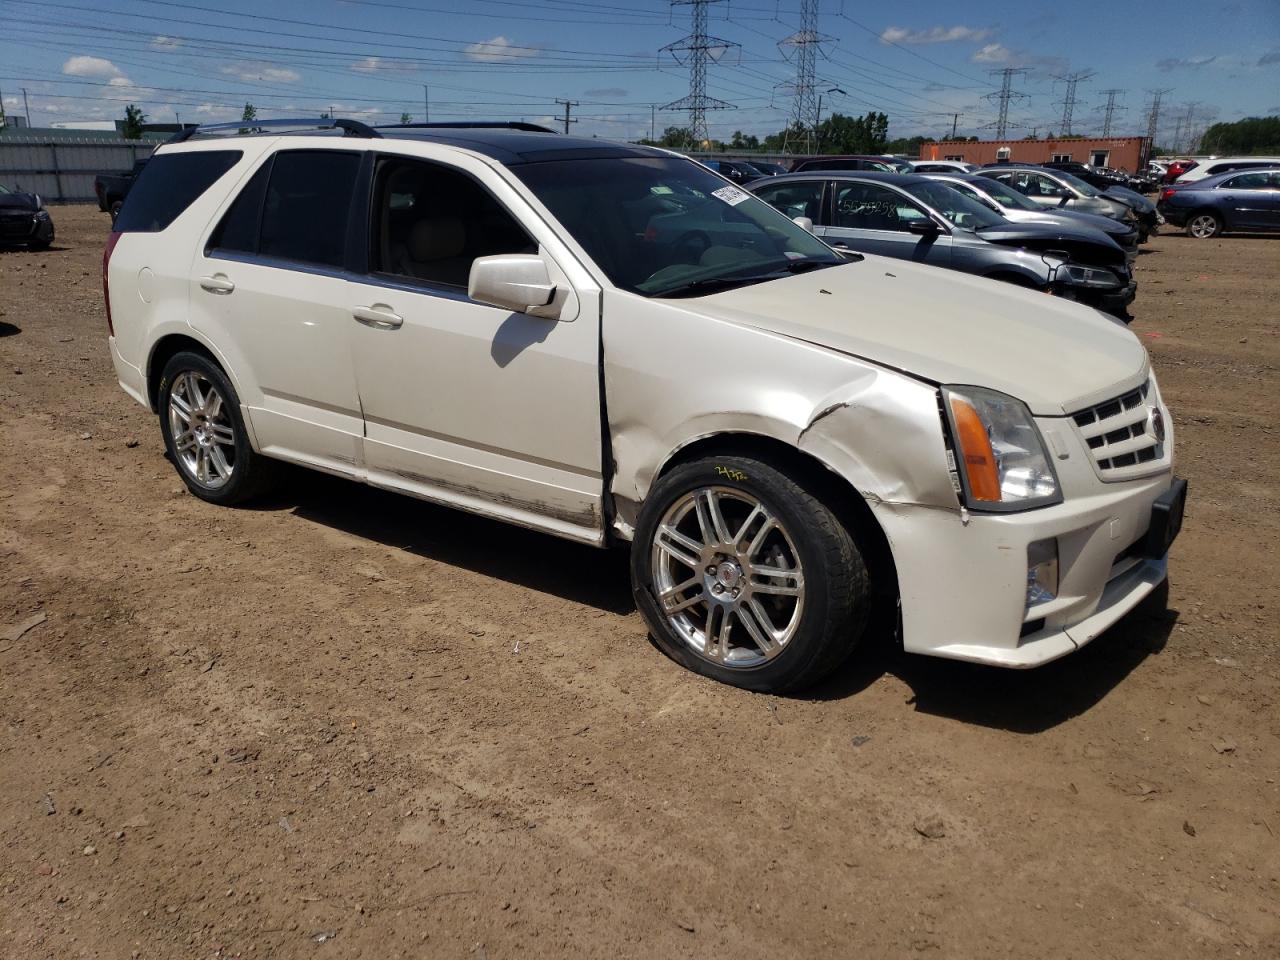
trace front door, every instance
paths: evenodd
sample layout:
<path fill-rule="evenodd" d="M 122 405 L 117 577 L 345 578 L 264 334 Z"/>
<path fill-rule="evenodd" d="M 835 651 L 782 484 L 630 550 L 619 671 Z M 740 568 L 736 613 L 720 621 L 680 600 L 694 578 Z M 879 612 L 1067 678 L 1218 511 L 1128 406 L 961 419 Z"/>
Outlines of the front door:
<path fill-rule="evenodd" d="M 242 400 L 262 452 L 337 473 L 359 475 L 363 425 L 349 351 L 349 311 L 344 266 L 349 209 L 360 162 L 359 153 L 334 149 L 283 150 L 270 157 L 247 181 L 192 261 L 189 301 L 190 323 L 226 352 L 225 360 L 241 385 Z"/>
<path fill-rule="evenodd" d="M 603 540 L 599 347 L 600 290 L 577 276 L 574 285 L 554 257 L 568 258 L 543 222 L 528 212 L 518 194 L 479 160 L 450 165 L 386 154 L 376 162 L 373 181 L 368 273 L 352 282 L 345 301 L 358 391 L 365 421 L 365 456 L 369 482 L 593 543 Z M 542 256 L 557 287 L 557 317 L 512 312 L 475 302 L 466 295 L 470 268 L 476 257 L 525 252 Z"/>
<path fill-rule="evenodd" d="M 1263 171 L 1254 171 L 1231 177 L 1216 188 L 1216 192 L 1223 195 L 1227 229 L 1280 230 L 1280 174 Z"/>
<path fill-rule="evenodd" d="M 952 240 L 944 229 L 924 234 L 912 232 L 912 224 L 928 223 L 932 219 L 927 212 L 896 191 L 882 185 L 857 181 L 836 181 L 832 183 L 833 204 L 829 221 L 815 231 L 834 247 L 847 246 L 854 250 L 944 267 L 951 265 Z"/>

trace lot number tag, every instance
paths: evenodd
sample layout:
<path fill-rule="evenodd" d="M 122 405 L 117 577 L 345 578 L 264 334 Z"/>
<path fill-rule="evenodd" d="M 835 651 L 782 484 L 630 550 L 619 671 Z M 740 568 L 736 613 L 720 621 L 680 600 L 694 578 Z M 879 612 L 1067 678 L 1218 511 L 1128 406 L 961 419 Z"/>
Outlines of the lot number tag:
<path fill-rule="evenodd" d="M 728 185 L 712 192 L 712 195 L 732 206 L 741 203 L 750 196 L 745 192 L 732 185 Z"/>

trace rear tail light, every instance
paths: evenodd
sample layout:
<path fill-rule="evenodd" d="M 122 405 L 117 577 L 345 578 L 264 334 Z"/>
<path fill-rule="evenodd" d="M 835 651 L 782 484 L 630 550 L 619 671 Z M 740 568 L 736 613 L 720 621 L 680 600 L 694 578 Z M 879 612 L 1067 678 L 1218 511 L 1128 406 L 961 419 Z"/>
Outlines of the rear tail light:
<path fill-rule="evenodd" d="M 117 243 L 121 236 L 120 232 L 112 231 L 109 235 L 103 254 L 102 269 L 103 294 L 109 335 L 113 336 L 114 332 L 111 313 L 108 272 L 110 258 Z"/>
<path fill-rule="evenodd" d="M 1164 201 L 1169 199 L 1173 196 L 1176 191 L 1172 188 L 1165 188 L 1161 193 L 1160 201 Z"/>

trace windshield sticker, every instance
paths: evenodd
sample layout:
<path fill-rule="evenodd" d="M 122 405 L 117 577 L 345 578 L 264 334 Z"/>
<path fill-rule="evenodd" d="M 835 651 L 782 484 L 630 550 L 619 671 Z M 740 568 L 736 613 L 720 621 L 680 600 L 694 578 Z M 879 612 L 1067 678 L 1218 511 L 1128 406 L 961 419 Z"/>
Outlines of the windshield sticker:
<path fill-rule="evenodd" d="M 666 195 L 671 194 L 674 192 L 671 187 L 663 185 L 656 185 L 649 188 L 652 195 Z"/>
<path fill-rule="evenodd" d="M 711 194 L 729 205 L 736 205 L 742 202 L 748 198 L 749 194 L 732 185 L 728 185 L 711 192 Z"/>

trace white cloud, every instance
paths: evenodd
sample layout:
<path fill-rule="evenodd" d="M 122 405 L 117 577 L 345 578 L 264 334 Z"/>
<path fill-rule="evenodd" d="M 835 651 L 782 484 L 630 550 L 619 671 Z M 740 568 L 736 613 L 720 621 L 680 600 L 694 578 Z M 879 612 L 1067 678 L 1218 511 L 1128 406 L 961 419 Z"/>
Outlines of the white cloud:
<path fill-rule="evenodd" d="M 120 76 L 122 72 L 109 60 L 97 57 L 84 55 L 70 57 L 63 65 L 62 74 L 73 76 L 98 77 L 108 78 Z"/>
<path fill-rule="evenodd" d="M 245 82 L 263 81 L 267 82 L 292 83 L 300 80 L 300 76 L 296 71 L 287 68 L 273 67 L 263 63 L 243 62 L 227 64 L 220 68 L 221 73 L 233 76 Z"/>
<path fill-rule="evenodd" d="M 1181 69 L 1197 69 L 1209 65 L 1220 58 L 1216 56 L 1199 55 L 1186 58 L 1168 58 L 1157 61 L 1156 65 L 1157 69 L 1163 72 L 1168 72 Z"/>
<path fill-rule="evenodd" d="M 150 45 L 153 49 L 160 50 L 173 50 L 182 46 L 185 42 L 179 39 L 162 35 L 157 35 L 151 39 Z"/>
<path fill-rule="evenodd" d="M 962 41 L 981 42 L 993 33 L 989 28 L 976 28 L 960 25 L 949 27 L 935 26 L 926 30 L 912 30 L 903 27 L 891 26 L 885 29 L 880 38 L 882 43 L 905 44 L 930 44 Z"/>
<path fill-rule="evenodd" d="M 388 72 L 416 72 L 421 69 L 419 65 L 399 60 L 390 59 L 390 60 L 375 56 L 369 56 L 351 65 L 350 69 L 357 72 L 365 73 Z"/>
<path fill-rule="evenodd" d="M 976 63 L 1004 63 L 1011 59 L 1011 51 L 1000 43 L 991 43 L 984 46 L 972 55 L 971 60 Z"/>
<path fill-rule="evenodd" d="M 497 36 L 488 41 L 475 43 L 464 48 L 464 54 L 468 59 L 484 62 L 509 62 L 516 59 L 538 56 L 540 48 L 516 45 L 504 36 Z"/>

